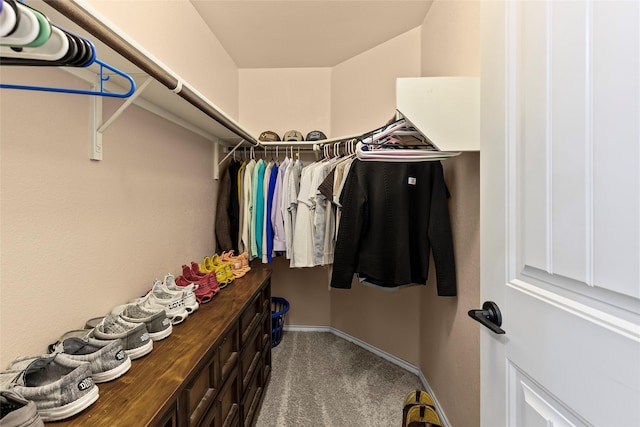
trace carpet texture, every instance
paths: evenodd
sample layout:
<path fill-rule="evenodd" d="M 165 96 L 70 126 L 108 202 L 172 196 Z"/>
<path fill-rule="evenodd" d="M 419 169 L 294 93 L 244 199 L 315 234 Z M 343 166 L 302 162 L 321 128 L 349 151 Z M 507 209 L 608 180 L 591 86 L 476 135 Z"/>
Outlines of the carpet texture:
<path fill-rule="evenodd" d="M 272 352 L 272 374 L 257 421 L 257 427 L 287 426 L 304 427 L 393 427 L 402 425 L 402 405 L 408 393 L 422 387 L 418 376 L 364 349 L 329 332 L 299 332 L 285 331 L 282 341 Z"/>

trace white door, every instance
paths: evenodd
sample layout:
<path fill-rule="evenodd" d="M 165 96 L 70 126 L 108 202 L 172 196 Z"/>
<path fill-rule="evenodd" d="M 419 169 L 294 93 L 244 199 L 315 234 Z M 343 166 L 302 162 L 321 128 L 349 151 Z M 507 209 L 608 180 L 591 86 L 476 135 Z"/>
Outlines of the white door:
<path fill-rule="evenodd" d="M 481 418 L 483 426 L 573 426 L 640 427 L 640 1 L 590 1 L 482 1 L 481 180 L 481 299 L 495 301 L 501 309 L 505 336 L 481 327 Z"/>

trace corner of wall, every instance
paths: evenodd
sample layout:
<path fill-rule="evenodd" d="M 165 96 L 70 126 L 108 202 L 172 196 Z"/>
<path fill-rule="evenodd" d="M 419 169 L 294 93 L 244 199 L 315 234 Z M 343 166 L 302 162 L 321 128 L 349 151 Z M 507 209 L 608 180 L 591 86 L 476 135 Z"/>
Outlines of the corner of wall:
<path fill-rule="evenodd" d="M 476 426 L 480 425 L 480 367 L 479 334 L 477 326 L 468 320 L 465 312 L 479 305 L 480 276 L 479 271 L 479 167 L 480 152 L 466 152 L 458 157 L 444 161 L 445 180 L 452 195 L 449 206 L 453 234 L 458 286 L 458 297 L 448 300 L 437 296 L 434 283 L 429 282 L 421 294 L 420 343 L 420 368 L 449 418 L 452 425 Z M 421 75 L 425 77 L 440 76 L 480 76 L 480 1 L 457 2 L 434 1 L 421 27 Z"/>

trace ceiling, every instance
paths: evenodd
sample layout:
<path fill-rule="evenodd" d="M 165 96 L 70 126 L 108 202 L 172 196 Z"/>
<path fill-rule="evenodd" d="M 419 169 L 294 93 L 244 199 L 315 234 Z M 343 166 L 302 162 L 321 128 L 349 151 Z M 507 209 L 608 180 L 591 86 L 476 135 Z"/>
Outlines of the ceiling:
<path fill-rule="evenodd" d="M 306 67 L 331 67 L 421 25 L 433 0 L 321 0 L 189 0 L 224 47 L 239 68 L 283 68 Z"/>

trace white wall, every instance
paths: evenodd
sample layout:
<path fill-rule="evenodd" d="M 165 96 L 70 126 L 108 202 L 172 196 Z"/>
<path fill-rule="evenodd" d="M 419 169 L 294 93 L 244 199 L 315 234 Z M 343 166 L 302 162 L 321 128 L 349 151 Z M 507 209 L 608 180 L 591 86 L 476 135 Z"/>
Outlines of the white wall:
<path fill-rule="evenodd" d="M 89 161 L 89 96 L 3 89 L 0 98 L 0 192 L 1 196 L 0 217 L 0 366 L 5 366 L 16 356 L 46 353 L 46 347 L 66 331 L 81 328 L 88 318 L 104 315 L 114 307 L 146 292 L 155 278 L 162 279 L 165 273 L 180 274 L 182 264 L 213 253 L 214 182 L 212 178 L 212 143 L 133 105 L 108 128 L 104 135 L 104 161 Z M 67 73 L 56 69 L 19 68 L 5 67 L 0 77 L 1 82 L 28 81 L 39 84 L 75 87 L 82 83 Z M 105 116 L 109 116 L 122 101 L 105 99 Z"/>
<path fill-rule="evenodd" d="M 311 130 L 321 130 L 330 137 L 330 125 L 331 68 L 287 68 L 283 69 L 239 69 L 239 101 L 240 107 L 239 122 L 254 135 L 258 136 L 262 131 L 271 130 L 277 133 L 282 138 L 285 132 L 292 129 L 299 130 L 305 136 Z"/>
<path fill-rule="evenodd" d="M 238 71 L 237 66 L 188 0 L 158 1 L 144 1 L 116 0 L 112 1 L 96 0 L 87 0 L 94 9 L 114 24 L 146 50 L 176 73 L 233 119 L 238 119 Z"/>
<path fill-rule="evenodd" d="M 447 301 L 437 298 L 430 283 L 423 291 L 421 298 L 420 361 L 419 365 L 453 426 L 478 426 L 480 422 L 480 390 L 479 327 L 467 315 L 468 310 L 480 307 L 479 247 L 480 239 L 479 225 L 480 165 L 480 152 L 469 152 L 443 162 L 446 182 L 452 195 L 449 206 L 452 228 L 458 285 L 458 297 Z M 435 0 L 422 26 L 421 37 L 421 56 L 422 76 L 480 76 L 480 2 L 475 0 L 465 1 L 445 1 Z"/>
<path fill-rule="evenodd" d="M 377 128 L 383 125 L 394 116 L 396 103 L 395 93 L 396 77 L 420 77 L 420 28 L 415 28 L 334 67 L 332 75 L 331 90 L 331 113 L 332 133 L 336 136 L 363 133 Z"/>

